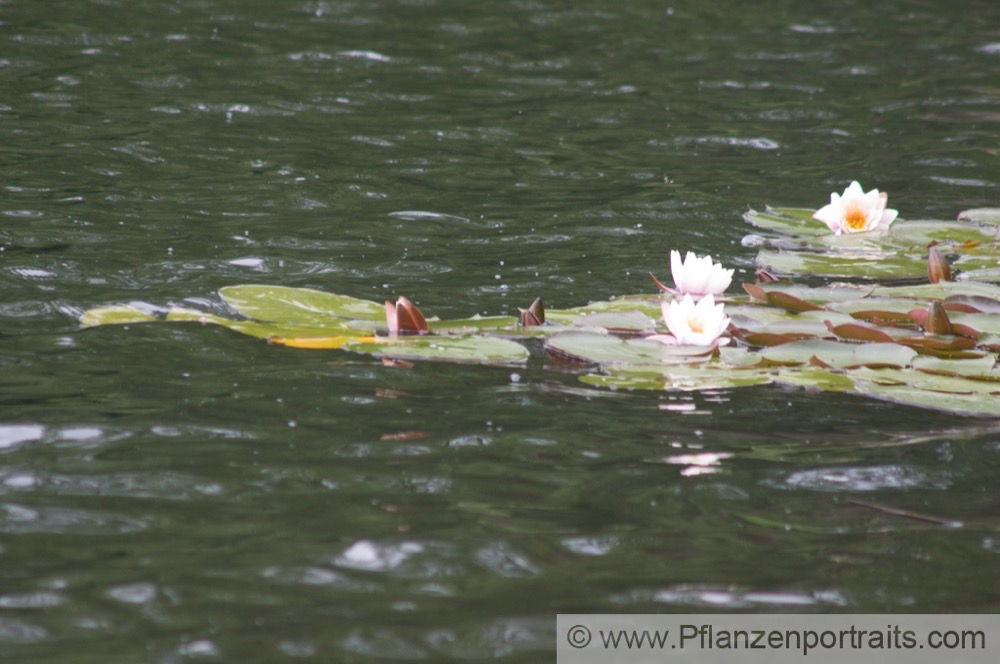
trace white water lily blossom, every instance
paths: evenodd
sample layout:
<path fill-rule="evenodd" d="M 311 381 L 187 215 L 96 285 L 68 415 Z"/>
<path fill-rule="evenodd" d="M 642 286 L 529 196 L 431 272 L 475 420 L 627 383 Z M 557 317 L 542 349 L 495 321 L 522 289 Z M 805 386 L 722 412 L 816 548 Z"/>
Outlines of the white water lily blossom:
<path fill-rule="evenodd" d="M 688 294 L 696 301 L 707 295 L 718 295 L 724 293 L 731 283 L 734 269 L 724 269 L 721 263 L 713 263 L 711 255 L 700 257 L 688 250 L 682 262 L 679 250 L 671 250 L 670 255 L 671 272 L 676 288 L 672 292 L 679 296 Z"/>
<path fill-rule="evenodd" d="M 830 203 L 814 213 L 813 217 L 824 223 L 837 235 L 885 229 L 896 219 L 898 212 L 894 209 L 887 208 L 887 194 L 874 189 L 865 193 L 858 181 L 853 181 L 845 190 L 843 194 L 832 193 Z"/>
<path fill-rule="evenodd" d="M 670 345 L 712 346 L 728 344 L 729 338 L 719 338 L 728 328 L 731 319 L 724 314 L 724 303 L 715 304 L 714 295 L 708 294 L 696 303 L 688 293 L 682 299 L 661 303 L 663 318 L 671 334 L 667 335 L 654 335 L 646 338 Z"/>

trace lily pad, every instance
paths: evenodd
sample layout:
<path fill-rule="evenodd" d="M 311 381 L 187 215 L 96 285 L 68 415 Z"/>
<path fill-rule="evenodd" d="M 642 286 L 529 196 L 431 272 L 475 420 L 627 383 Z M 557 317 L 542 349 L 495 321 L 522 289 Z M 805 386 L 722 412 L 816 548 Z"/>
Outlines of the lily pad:
<path fill-rule="evenodd" d="M 714 362 L 693 366 L 685 365 L 674 365 L 657 369 L 648 368 L 615 369 L 605 374 L 588 374 L 580 377 L 581 381 L 590 385 L 609 388 L 637 390 L 700 391 L 756 386 L 768 384 L 773 380 L 773 372 L 756 368 L 739 368 Z"/>
<path fill-rule="evenodd" d="M 112 305 L 93 308 L 86 311 L 79 318 L 81 324 L 85 327 L 91 327 L 105 325 L 120 325 L 138 323 L 156 322 L 158 318 L 131 305 Z"/>
<path fill-rule="evenodd" d="M 914 278 L 923 276 L 927 271 L 926 258 L 897 253 L 873 255 L 838 253 L 798 252 L 762 249 L 758 253 L 756 261 L 758 266 L 773 274 L 785 276 L 804 275 L 834 278 L 857 278 L 871 280 L 891 278 Z"/>
<path fill-rule="evenodd" d="M 777 364 L 808 364 L 815 359 L 825 365 L 836 368 L 843 368 L 863 366 L 881 366 L 904 367 L 909 365 L 917 354 L 913 349 L 899 344 L 891 343 L 878 343 L 852 344 L 826 340 L 804 340 L 764 349 L 759 353 L 764 359 Z"/>
<path fill-rule="evenodd" d="M 328 325 L 338 327 L 343 325 L 343 319 L 354 319 L 385 324 L 385 309 L 383 304 L 347 296 L 310 289 L 263 285 L 240 285 L 222 288 L 219 293 L 225 303 L 242 315 L 255 320 L 304 326 L 321 327 Z"/>
<path fill-rule="evenodd" d="M 802 236 L 818 236 L 830 234 L 829 229 L 821 222 L 811 217 L 816 210 L 801 208 L 774 208 L 768 207 L 763 213 L 752 209 L 744 214 L 744 220 L 756 227 L 789 235 Z"/>
<path fill-rule="evenodd" d="M 667 364 L 699 363 L 707 361 L 712 357 L 713 349 L 693 346 L 671 346 L 643 339 L 622 339 L 612 335 L 584 332 L 569 332 L 554 336 L 546 340 L 545 351 L 558 358 L 581 363 L 600 364 L 604 366 L 627 365 L 661 366 Z"/>
<path fill-rule="evenodd" d="M 1000 225 L 1000 208 L 976 208 L 963 211 L 958 215 L 959 221 L 967 222 L 970 221 L 982 224 L 993 225 Z"/>
<path fill-rule="evenodd" d="M 924 248 L 933 243 L 959 244 L 964 243 L 994 243 L 997 239 L 996 228 L 985 228 L 972 224 L 952 221 L 932 220 L 908 220 L 895 223 L 890 227 L 889 232 L 892 238 L 902 243 Z"/>
<path fill-rule="evenodd" d="M 504 365 L 525 363 L 530 355 L 526 347 L 508 339 L 489 336 L 437 336 L 432 335 L 409 337 L 380 337 L 373 341 L 353 341 L 343 346 L 345 350 L 386 358 L 405 360 L 425 360 L 473 364 L 499 364 Z"/>
<path fill-rule="evenodd" d="M 952 376 L 936 375 L 920 372 L 885 369 L 861 369 L 850 372 L 855 379 L 855 390 L 862 394 L 898 403 L 964 415 L 1000 417 L 1000 384 L 989 382 L 980 382 Z"/>
<path fill-rule="evenodd" d="M 362 330 L 345 326 L 324 325 L 320 326 L 296 325 L 248 320 L 236 320 L 192 309 L 174 308 L 167 312 L 165 322 L 192 322 L 208 325 L 217 325 L 245 335 L 263 339 L 267 339 L 273 336 L 306 337 L 341 335 L 349 336 L 374 335 L 374 330 Z"/>

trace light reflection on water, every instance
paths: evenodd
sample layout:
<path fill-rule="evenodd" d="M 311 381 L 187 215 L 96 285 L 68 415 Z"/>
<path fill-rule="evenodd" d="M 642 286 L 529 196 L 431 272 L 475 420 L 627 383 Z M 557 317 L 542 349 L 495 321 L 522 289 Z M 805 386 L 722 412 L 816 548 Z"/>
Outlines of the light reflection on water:
<path fill-rule="evenodd" d="M 593 390 L 539 356 L 519 370 L 442 366 L 388 367 L 348 353 L 287 350 L 200 325 L 78 331 L 75 318 L 85 307 L 125 301 L 150 311 L 179 302 L 223 313 L 215 289 L 244 281 L 313 287 L 379 300 L 406 294 L 442 318 L 515 312 L 540 294 L 551 308 L 653 289 L 646 272 L 664 273 L 670 247 L 710 253 L 752 279 L 752 256 L 739 215 L 749 206 L 819 204 L 853 178 L 891 192 L 904 217 L 951 217 L 960 209 L 998 205 L 998 159 L 993 140 L 1000 111 L 997 9 L 917 1 L 894 13 L 862 3 L 694 4 L 394 2 L 212 2 L 24 3 L 5 6 L 1 39 L 0 167 L 0 657 L 72 661 L 113 641 L 119 658 L 133 660 L 343 658 L 346 653 L 386 659 L 550 659 L 556 611 L 993 610 L 997 597 L 978 572 L 996 566 L 995 486 L 1000 456 L 995 425 L 850 397 L 774 387 L 663 395 Z M 964 524 L 954 529 L 870 509 L 861 500 Z"/>

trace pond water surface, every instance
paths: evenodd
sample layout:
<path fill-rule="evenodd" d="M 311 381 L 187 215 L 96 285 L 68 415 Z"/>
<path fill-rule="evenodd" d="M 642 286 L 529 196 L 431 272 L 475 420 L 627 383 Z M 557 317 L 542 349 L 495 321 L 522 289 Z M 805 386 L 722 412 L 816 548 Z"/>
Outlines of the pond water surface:
<path fill-rule="evenodd" d="M 460 1 L 14 0 L 0 4 L 0 656 L 6 661 L 84 662 L 477 660 L 552 661 L 557 612 L 979 612 L 1000 608 L 1000 424 L 841 395 L 773 387 L 681 394 L 597 391 L 537 356 L 523 369 L 421 363 L 408 370 L 344 352 L 283 349 L 221 329 L 198 326 L 79 327 L 76 317 L 87 307 L 126 302 L 220 306 L 215 290 L 238 282 L 310 287 L 379 300 L 408 294 L 428 314 L 448 317 L 515 312 L 540 294 L 551 308 L 653 290 L 647 271 L 666 276 L 670 248 L 709 253 L 752 280 L 754 250 L 742 247 L 742 211 L 767 204 L 819 207 L 853 179 L 884 190 L 903 217 L 951 217 L 964 208 L 1000 205 L 1000 5 L 990 1 L 618 2 L 591 0 Z M 959 522 L 943 525 L 877 512 L 870 502 Z"/>

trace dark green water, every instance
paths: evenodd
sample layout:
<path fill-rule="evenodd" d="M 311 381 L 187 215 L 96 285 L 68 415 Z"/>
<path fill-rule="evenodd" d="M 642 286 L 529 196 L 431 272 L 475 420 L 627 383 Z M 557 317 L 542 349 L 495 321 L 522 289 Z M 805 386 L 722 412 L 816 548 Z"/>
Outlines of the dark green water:
<path fill-rule="evenodd" d="M 950 217 L 965 208 L 1000 204 L 1000 6 L 993 2 L 616 2 L 591 0 L 338 2 L 9 0 L 0 7 L 0 653 L 4 661 L 82 662 L 480 660 L 551 661 L 556 612 L 849 611 L 978 612 L 1000 608 L 1000 425 L 845 396 L 768 387 L 685 395 L 596 391 L 537 358 L 524 370 L 422 364 L 403 370 L 347 353 L 283 349 L 212 327 L 157 326 L 79 330 L 75 316 L 87 307 L 115 302 L 214 303 L 217 287 L 248 282 L 313 287 L 375 299 L 407 294 L 431 315 L 513 312 L 540 294 L 551 307 L 652 290 L 646 271 L 666 274 L 669 248 L 710 252 L 749 277 L 754 251 L 741 247 L 741 211 L 768 203 L 819 207 L 853 178 L 886 191 L 903 217 Z M 872 502 L 963 522 L 954 528 L 884 514 L 850 501 Z M 699 468 L 680 456 L 694 453 L 719 465 Z"/>

